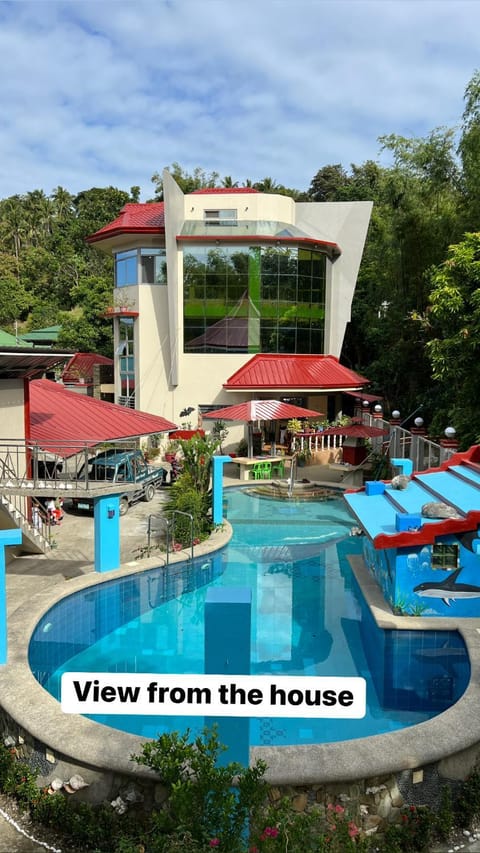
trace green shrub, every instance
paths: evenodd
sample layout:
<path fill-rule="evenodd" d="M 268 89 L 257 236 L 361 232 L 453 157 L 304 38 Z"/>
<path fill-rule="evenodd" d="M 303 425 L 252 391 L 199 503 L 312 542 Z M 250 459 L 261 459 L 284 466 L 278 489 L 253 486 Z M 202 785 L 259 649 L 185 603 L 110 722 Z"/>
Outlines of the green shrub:
<path fill-rule="evenodd" d="M 426 806 L 419 806 L 412 805 L 404 807 L 401 811 L 401 823 L 388 827 L 384 835 L 384 850 L 390 853 L 419 853 L 430 850 L 435 836 L 436 820 L 435 814 Z"/>
<path fill-rule="evenodd" d="M 171 487 L 168 499 L 165 503 L 163 509 L 166 516 L 172 523 L 173 536 L 175 541 L 185 546 L 191 545 L 192 531 L 193 529 L 193 539 L 204 539 L 211 532 L 212 526 L 209 510 L 210 506 L 210 496 L 199 491 L 189 473 L 182 473 Z M 173 513 L 186 513 L 193 518 L 193 524 L 188 516 Z"/>
<path fill-rule="evenodd" d="M 467 828 L 480 816 L 480 773 L 475 770 L 463 783 L 456 799 L 455 808 L 456 822 L 461 826 Z"/>
<path fill-rule="evenodd" d="M 141 755 L 132 757 L 134 761 L 155 771 L 167 789 L 167 798 L 162 808 L 153 817 L 159 836 L 170 836 L 170 841 L 177 843 L 182 835 L 190 840 L 184 850 L 206 850 L 217 847 L 229 853 L 242 853 L 245 849 L 245 834 L 249 820 L 265 802 L 267 787 L 263 778 L 266 768 L 263 762 L 257 762 L 253 768 L 245 768 L 234 762 L 218 767 L 219 756 L 225 749 L 220 744 L 215 730 L 206 730 L 191 742 L 189 730 L 182 735 L 175 732 L 162 735 L 158 740 L 144 745 Z M 162 845 L 159 850 L 183 849 Z"/>

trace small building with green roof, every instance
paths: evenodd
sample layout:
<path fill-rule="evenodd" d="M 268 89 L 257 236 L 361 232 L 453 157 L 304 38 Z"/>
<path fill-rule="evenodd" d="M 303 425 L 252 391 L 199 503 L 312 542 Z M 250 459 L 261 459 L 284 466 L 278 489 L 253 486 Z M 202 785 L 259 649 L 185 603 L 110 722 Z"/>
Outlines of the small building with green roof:
<path fill-rule="evenodd" d="M 53 325 L 55 326 L 46 327 L 41 329 L 33 330 L 18 335 L 18 341 L 23 345 L 28 345 L 46 347 L 55 345 L 57 343 L 61 327 L 60 325 Z"/>

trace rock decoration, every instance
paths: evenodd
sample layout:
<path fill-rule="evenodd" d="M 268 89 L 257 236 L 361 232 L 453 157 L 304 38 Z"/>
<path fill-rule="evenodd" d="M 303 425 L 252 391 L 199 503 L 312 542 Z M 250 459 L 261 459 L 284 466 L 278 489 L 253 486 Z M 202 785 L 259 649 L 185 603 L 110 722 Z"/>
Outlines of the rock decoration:
<path fill-rule="evenodd" d="M 64 781 L 57 777 L 52 780 L 48 788 L 48 794 L 54 794 L 62 790 L 66 791 L 69 794 L 73 794 L 82 789 L 89 786 L 79 774 L 73 774 L 68 781 Z"/>
<path fill-rule="evenodd" d="M 443 502 L 430 502 L 423 505 L 421 509 L 421 515 L 428 518 L 435 519 L 444 519 L 453 518 L 457 519 L 462 518 L 462 515 L 458 513 L 456 509 L 450 505 Z"/>
<path fill-rule="evenodd" d="M 398 490 L 402 490 L 406 489 L 410 481 L 409 477 L 403 474 L 399 474 L 394 477 L 391 481 L 391 488 Z"/>

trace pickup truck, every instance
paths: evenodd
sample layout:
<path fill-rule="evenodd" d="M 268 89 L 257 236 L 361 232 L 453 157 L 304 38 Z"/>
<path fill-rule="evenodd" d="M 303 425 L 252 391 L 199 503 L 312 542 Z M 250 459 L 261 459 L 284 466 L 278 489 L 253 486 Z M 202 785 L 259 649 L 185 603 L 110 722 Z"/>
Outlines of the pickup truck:
<path fill-rule="evenodd" d="M 81 467 L 77 475 L 79 484 L 87 478 L 90 482 L 103 483 L 136 483 L 137 489 L 120 494 L 119 514 L 122 516 L 126 514 L 130 505 L 140 500 L 151 501 L 154 497 L 156 489 L 163 485 L 166 474 L 164 469 L 148 465 L 143 454 L 140 450 L 129 451 L 107 450 L 89 459 L 86 468 L 85 464 Z M 72 498 L 73 506 L 80 510 L 93 510 L 93 498 L 88 493 L 84 496 Z"/>

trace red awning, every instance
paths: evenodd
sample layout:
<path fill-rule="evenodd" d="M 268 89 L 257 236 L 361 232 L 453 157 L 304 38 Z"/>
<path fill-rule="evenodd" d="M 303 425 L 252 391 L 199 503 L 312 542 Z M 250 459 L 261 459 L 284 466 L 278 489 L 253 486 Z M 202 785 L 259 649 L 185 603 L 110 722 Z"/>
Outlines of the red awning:
<path fill-rule="evenodd" d="M 106 402 L 65 389 L 61 384 L 44 379 L 31 381 L 29 385 L 30 407 L 30 434 L 28 438 L 35 441 L 44 449 L 65 457 L 75 454 L 86 445 L 91 446 L 110 440 L 115 440 L 165 432 L 176 429 L 176 425 L 162 417 L 153 415 Z"/>

